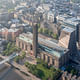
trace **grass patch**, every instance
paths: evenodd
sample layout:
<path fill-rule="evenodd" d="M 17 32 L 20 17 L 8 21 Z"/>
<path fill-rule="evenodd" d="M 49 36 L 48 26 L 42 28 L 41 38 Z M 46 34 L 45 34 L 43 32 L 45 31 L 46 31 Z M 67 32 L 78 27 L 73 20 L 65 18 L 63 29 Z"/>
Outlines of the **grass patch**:
<path fill-rule="evenodd" d="M 27 62 L 25 64 L 26 67 L 28 67 L 29 71 L 30 72 L 36 76 L 42 79 L 43 80 L 49 80 L 47 79 L 53 80 L 57 80 L 59 77 L 61 73 L 62 72 L 58 69 L 52 68 L 54 67 L 48 67 L 47 63 L 43 62 L 42 60 L 38 60 L 37 63 L 39 64 L 35 65 L 31 64 Z"/>

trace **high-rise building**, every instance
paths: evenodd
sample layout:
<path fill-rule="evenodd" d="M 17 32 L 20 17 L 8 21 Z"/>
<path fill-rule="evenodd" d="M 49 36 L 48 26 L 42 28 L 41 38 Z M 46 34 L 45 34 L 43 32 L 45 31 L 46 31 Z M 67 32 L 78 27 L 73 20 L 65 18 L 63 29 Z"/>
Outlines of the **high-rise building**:
<path fill-rule="evenodd" d="M 38 45 L 38 25 L 36 23 L 33 27 L 33 53 L 35 57 L 37 57 L 37 53 Z"/>
<path fill-rule="evenodd" d="M 67 27 L 68 28 L 64 28 L 61 33 L 59 40 L 59 45 L 66 48 L 70 50 L 71 54 L 72 53 L 76 51 L 76 42 L 75 33 L 75 29 Z"/>
<path fill-rule="evenodd" d="M 76 31 L 76 38 L 78 45 L 79 50 L 80 48 L 80 23 L 79 23 L 76 28 L 77 28 Z"/>

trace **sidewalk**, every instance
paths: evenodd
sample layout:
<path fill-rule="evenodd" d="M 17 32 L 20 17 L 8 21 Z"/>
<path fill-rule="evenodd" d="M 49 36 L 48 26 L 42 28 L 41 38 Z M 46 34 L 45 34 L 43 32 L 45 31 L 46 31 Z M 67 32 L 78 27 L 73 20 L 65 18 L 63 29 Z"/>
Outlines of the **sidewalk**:
<path fill-rule="evenodd" d="M 32 74 L 28 72 L 28 68 L 23 65 L 18 64 L 15 62 L 14 62 L 10 64 L 17 68 L 21 71 L 29 75 L 31 79 L 32 80 L 42 80 L 38 78 Z"/>

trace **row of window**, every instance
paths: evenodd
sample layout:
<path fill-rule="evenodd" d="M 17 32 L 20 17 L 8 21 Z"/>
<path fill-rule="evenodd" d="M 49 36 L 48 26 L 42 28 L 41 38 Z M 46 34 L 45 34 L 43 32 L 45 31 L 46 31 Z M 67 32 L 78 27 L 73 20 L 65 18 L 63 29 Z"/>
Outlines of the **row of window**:
<path fill-rule="evenodd" d="M 21 46 L 21 42 L 19 40 L 18 45 L 20 48 L 24 49 L 25 46 L 25 50 L 27 50 L 29 45 L 24 45 L 26 44 L 22 43 L 22 48 Z M 32 50 L 32 45 L 30 45 L 30 50 Z"/>
<path fill-rule="evenodd" d="M 49 57 L 51 56 L 47 56 L 47 62 L 49 63 L 51 58 Z M 46 56 L 47 55 L 43 54 L 43 60 L 46 61 Z M 54 66 L 54 59 L 52 59 L 52 63 Z"/>

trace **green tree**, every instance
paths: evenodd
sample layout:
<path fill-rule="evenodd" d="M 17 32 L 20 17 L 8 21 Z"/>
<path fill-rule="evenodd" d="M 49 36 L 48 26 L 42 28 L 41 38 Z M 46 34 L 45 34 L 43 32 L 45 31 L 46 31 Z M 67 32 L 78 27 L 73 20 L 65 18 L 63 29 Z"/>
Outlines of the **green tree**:
<path fill-rule="evenodd" d="M 7 48 L 8 50 L 11 46 L 11 42 L 9 42 L 7 46 Z"/>
<path fill-rule="evenodd" d="M 38 28 L 40 28 L 40 23 L 36 24 L 38 25 Z"/>
<path fill-rule="evenodd" d="M 77 75 L 78 72 L 76 71 L 78 70 L 72 69 L 71 72 L 72 75 Z"/>
<path fill-rule="evenodd" d="M 48 33 L 50 35 L 50 37 L 53 33 L 50 29 Z"/>
<path fill-rule="evenodd" d="M 20 56 L 16 56 L 14 60 L 15 62 L 19 63 L 19 61 L 21 57 Z"/>
<path fill-rule="evenodd" d="M 38 31 L 39 33 L 43 33 L 43 29 L 41 28 L 39 28 Z"/>
<path fill-rule="evenodd" d="M 33 65 L 27 62 L 25 64 L 26 67 L 28 67 L 31 73 L 40 78 L 43 80 L 49 80 L 47 79 L 53 80 L 57 80 L 57 79 L 61 73 L 61 71 L 52 67 L 48 68 L 46 65 L 46 63 L 41 60 L 40 62 L 40 59 L 37 59 L 38 63 L 37 61 L 38 64 L 37 65 Z"/>
<path fill-rule="evenodd" d="M 24 51 L 22 51 L 22 58 L 23 60 L 26 55 L 26 52 Z"/>
<path fill-rule="evenodd" d="M 49 29 L 45 28 L 43 29 L 43 33 L 48 34 L 48 30 Z"/>
<path fill-rule="evenodd" d="M 14 43 L 9 42 L 6 46 L 5 44 L 5 48 L 3 52 L 3 55 L 7 55 L 7 56 L 13 53 L 14 52 L 18 51 L 20 49 L 16 47 Z"/>
<path fill-rule="evenodd" d="M 52 36 L 54 39 L 58 39 L 58 35 L 56 34 L 52 34 Z"/>

